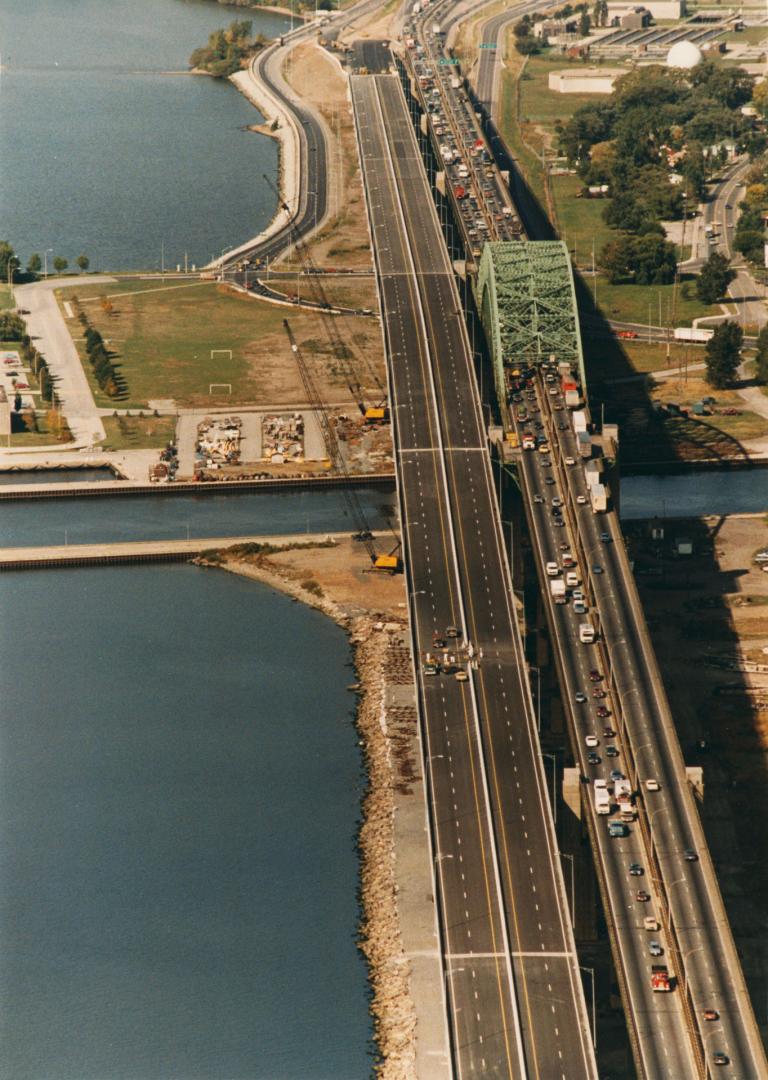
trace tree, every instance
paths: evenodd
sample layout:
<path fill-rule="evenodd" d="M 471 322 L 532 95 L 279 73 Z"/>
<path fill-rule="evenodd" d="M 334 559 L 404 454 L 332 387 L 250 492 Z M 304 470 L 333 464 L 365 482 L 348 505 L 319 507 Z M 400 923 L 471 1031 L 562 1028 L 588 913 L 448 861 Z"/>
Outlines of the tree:
<path fill-rule="evenodd" d="M 90 263 L 89 259 L 86 255 L 82 254 L 77 257 L 75 261 L 79 269 L 84 273 L 88 270 Z"/>
<path fill-rule="evenodd" d="M 585 11 L 583 11 L 579 20 L 579 33 L 581 37 L 585 37 L 590 33 L 591 22 L 590 15 Z"/>
<path fill-rule="evenodd" d="M 53 260 L 53 264 L 54 268 L 57 273 L 63 273 L 67 269 L 68 265 L 68 260 L 60 256 L 56 256 Z"/>
<path fill-rule="evenodd" d="M 764 383 L 768 382 L 768 326 L 764 326 L 760 331 L 757 338 L 756 354 L 755 361 L 757 378 Z"/>
<path fill-rule="evenodd" d="M 706 344 L 706 380 L 714 389 L 724 389 L 732 386 L 741 360 L 741 349 L 743 341 L 743 332 L 739 324 L 730 320 L 717 326 L 712 337 Z"/>
<path fill-rule="evenodd" d="M 725 295 L 728 286 L 735 277 L 735 272 L 731 269 L 728 258 L 719 252 L 713 252 L 703 266 L 696 282 L 696 292 L 699 299 L 706 304 L 712 304 Z"/>
<path fill-rule="evenodd" d="M 5 283 L 9 281 L 9 276 L 13 280 L 20 264 L 18 259 L 11 245 L 5 241 L 0 241 L 0 283 Z"/>
<path fill-rule="evenodd" d="M 541 50 L 541 46 L 539 41 L 531 35 L 516 38 L 515 46 L 518 52 L 522 55 L 537 55 Z"/>
<path fill-rule="evenodd" d="M 27 270 L 29 274 L 34 275 L 40 274 L 43 264 L 41 256 L 37 253 L 33 253 L 30 257 L 27 264 Z"/>
<path fill-rule="evenodd" d="M 764 117 L 768 117 L 768 80 L 763 80 L 756 85 L 753 91 L 752 99 L 752 103 L 759 113 Z"/>

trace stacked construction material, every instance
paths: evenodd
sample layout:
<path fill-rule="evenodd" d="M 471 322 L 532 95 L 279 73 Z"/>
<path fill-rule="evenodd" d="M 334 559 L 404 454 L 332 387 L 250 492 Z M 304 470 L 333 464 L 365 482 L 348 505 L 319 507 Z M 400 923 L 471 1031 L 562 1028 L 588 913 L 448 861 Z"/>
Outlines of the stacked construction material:
<path fill-rule="evenodd" d="M 239 417 L 207 417 L 197 426 L 196 459 L 210 468 L 239 463 L 241 450 L 241 432 L 242 422 Z"/>
<path fill-rule="evenodd" d="M 262 420 L 262 459 L 276 465 L 292 462 L 304 461 L 304 417 L 300 412 L 292 414 L 273 414 L 265 415 Z"/>

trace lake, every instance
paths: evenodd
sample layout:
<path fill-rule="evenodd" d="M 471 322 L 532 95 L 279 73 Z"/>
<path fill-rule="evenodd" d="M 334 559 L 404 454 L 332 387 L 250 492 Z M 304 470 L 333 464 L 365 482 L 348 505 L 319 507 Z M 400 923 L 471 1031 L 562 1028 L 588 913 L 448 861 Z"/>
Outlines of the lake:
<path fill-rule="evenodd" d="M 8 239 L 25 265 L 31 253 L 48 254 L 49 270 L 56 255 L 67 258 L 71 268 L 77 255 L 87 254 L 93 270 L 173 267 L 185 262 L 200 264 L 259 233 L 271 220 L 277 203 L 262 175 L 277 176 L 276 141 L 242 129 L 264 119 L 229 82 L 182 74 L 192 49 L 205 44 L 210 33 L 236 19 L 251 18 L 255 31 L 274 38 L 291 25 L 282 15 L 248 11 L 201 0 L 4 0 L 0 6 L 1 61 L 0 158 L 3 163 L 0 190 L 0 239 Z"/>
<path fill-rule="evenodd" d="M 354 725 L 349 646 L 342 630 L 322 615 L 258 584 L 225 573 L 178 565 L 3 575 L 0 682 L 0 825 L 3 837 L 0 880 L 0 1077 L 9 1080 L 359 1080 L 370 1074 L 366 969 L 356 947 L 358 862 L 354 843 L 365 779 Z"/>

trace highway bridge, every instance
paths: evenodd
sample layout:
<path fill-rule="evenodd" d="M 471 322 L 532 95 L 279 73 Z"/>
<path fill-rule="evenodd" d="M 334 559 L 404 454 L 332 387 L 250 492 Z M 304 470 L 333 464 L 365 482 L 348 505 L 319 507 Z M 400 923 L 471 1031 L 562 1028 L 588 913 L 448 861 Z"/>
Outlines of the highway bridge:
<path fill-rule="evenodd" d="M 617 519 L 611 512 L 597 525 L 570 461 L 578 461 L 572 429 L 550 410 L 548 432 L 559 459 L 520 456 L 519 469 L 544 592 L 547 588 L 545 566 L 568 535 L 590 603 L 600 642 L 594 652 L 618 731 L 611 746 L 617 757 L 612 763 L 631 784 L 639 816 L 626 842 L 608 843 L 605 822 L 597 820 L 593 799 L 585 797 L 584 804 L 600 876 L 638 1071 L 644 1076 L 703 1077 L 724 1061 L 733 1076 L 767 1076 L 765 1058 L 743 977 L 628 564 Z M 505 179 L 481 156 L 484 196 L 477 190 L 476 208 L 487 220 L 481 239 L 473 241 L 483 250 L 476 282 L 477 299 L 493 358 L 497 390 L 506 428 L 514 433 L 517 424 L 507 407 L 509 369 L 568 360 L 584 392 L 586 384 L 572 276 L 563 244 L 493 243 L 488 239 L 499 233 L 499 207 L 503 207 Z M 411 66 L 411 88 L 423 104 L 434 139 L 444 138 L 448 128 L 468 174 L 476 181 L 479 143 L 467 123 L 468 107 L 459 81 L 437 72 L 443 54 L 439 35 L 424 29 L 428 21 L 451 6 L 444 4 L 411 29 L 422 45 L 421 58 Z M 572 611 L 558 612 L 548 605 L 565 700 L 574 704 L 584 677 L 583 646 L 573 637 Z M 673 977 L 671 995 L 651 991 L 651 958 L 642 911 L 659 914 L 659 942 Z M 584 739 L 596 732 L 585 728 L 584 710 L 570 709 L 575 756 L 587 781 L 606 778 L 611 763 L 594 752 L 591 772 Z M 542 470 L 546 460 L 566 509 L 559 536 L 544 506 L 549 503 L 533 465 Z M 542 408 L 554 402 L 537 375 L 529 383 Z M 645 888 L 630 889 L 629 862 L 642 866 Z M 652 908 L 643 909 L 635 894 L 648 894 Z M 407 174 L 408 203 L 412 197 L 412 176 Z M 652 792 L 644 785 L 649 778 L 656 782 Z"/>
<path fill-rule="evenodd" d="M 352 93 L 386 337 L 402 526 L 423 729 L 424 767 L 430 799 L 430 818 L 450 1035 L 456 1076 L 571 1078 L 596 1076 L 596 1067 L 516 617 L 461 303 L 400 85 L 394 76 L 353 77 Z M 432 659 L 447 652 L 455 656 L 435 675 Z"/>

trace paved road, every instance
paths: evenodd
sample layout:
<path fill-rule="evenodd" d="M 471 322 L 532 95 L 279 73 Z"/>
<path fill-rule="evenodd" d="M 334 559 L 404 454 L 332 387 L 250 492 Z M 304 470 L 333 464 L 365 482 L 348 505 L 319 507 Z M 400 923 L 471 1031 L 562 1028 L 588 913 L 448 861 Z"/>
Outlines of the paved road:
<path fill-rule="evenodd" d="M 582 776 L 590 782 L 585 792 L 586 813 L 591 816 L 591 840 L 599 853 L 602 870 L 602 896 L 607 919 L 612 927 L 612 944 L 619 947 L 625 992 L 634 1029 L 633 1040 L 648 1077 L 693 1080 L 698 1076 L 691 1054 L 680 994 L 655 994 L 650 987 L 650 967 L 653 962 L 669 964 L 669 947 L 664 933 L 647 933 L 643 928 L 643 917 L 658 914 L 653 905 L 640 903 L 634 898 L 638 889 L 652 890 L 643 839 L 635 825 L 626 838 L 609 838 L 605 816 L 594 814 L 594 781 L 600 777 L 610 785 L 609 772 L 615 768 L 627 775 L 629 766 L 621 731 L 614 737 L 604 737 L 603 728 L 608 724 L 617 729 L 616 704 L 610 691 L 603 701 L 592 698 L 591 669 L 606 672 L 598 646 L 579 643 L 578 628 L 584 617 L 575 614 L 572 602 L 559 606 L 546 600 L 564 702 L 570 713 L 576 761 Z M 546 562 L 562 563 L 561 544 L 566 543 L 571 553 L 577 550 L 572 527 L 556 527 L 555 499 L 567 505 L 577 494 L 586 492 L 581 470 L 552 468 L 553 455 L 527 452 L 521 455 L 520 470 L 541 581 L 547 581 Z M 560 434 L 557 425 L 570 415 L 561 410 L 551 414 L 539 389 L 537 402 L 527 402 L 533 416 L 539 417 L 552 446 L 556 446 Z M 592 766 L 587 759 L 586 735 L 598 736 L 600 764 Z M 592 607 L 595 594 L 590 595 L 589 576 L 583 563 L 576 570 Z M 654 962 L 648 949 L 650 940 L 658 940 L 664 949 L 664 957 Z M 595 708 L 603 703 L 614 715 L 601 721 L 596 715 Z M 630 876 L 628 870 L 633 862 L 643 867 L 642 877 Z M 520 435 L 531 425 L 512 422 Z M 619 751 L 616 757 L 606 756 L 607 745 Z M 576 692 L 587 695 L 584 703 L 575 702 Z M 574 502 L 573 507 L 581 514 L 592 514 Z"/>
<path fill-rule="evenodd" d="M 43 280 L 32 284 L 16 286 L 14 290 L 17 306 L 28 310 L 29 314 L 24 317 L 30 334 L 36 347 L 44 355 L 55 383 L 55 389 L 76 444 L 83 446 L 89 446 L 104 439 L 106 435 L 100 413 L 96 406 L 93 395 L 68 327 L 58 305 L 53 291 L 64 286 L 68 288 L 115 281 L 112 277 L 93 275 L 94 276 Z M 80 324 L 71 323 L 73 330 Z"/>
<path fill-rule="evenodd" d="M 432 648 L 433 636 L 452 624 L 471 645 L 478 665 L 463 684 L 446 675 L 420 678 L 428 779 L 432 800 L 432 825 L 451 1031 L 458 1075 L 571 1078 L 596 1075 L 583 994 L 570 926 L 510 587 L 466 335 L 452 273 L 398 81 L 388 76 L 351 80 L 386 328 L 405 543 L 417 654 L 421 660 Z"/>
<path fill-rule="evenodd" d="M 654 907 L 666 928 L 672 969 L 678 976 L 677 994 L 684 998 L 687 989 L 691 1004 L 688 1021 L 700 1034 L 709 1068 L 713 1068 L 713 1054 L 720 1050 L 730 1058 L 730 1067 L 717 1069 L 718 1075 L 743 1079 L 768 1076 L 768 1068 L 702 828 L 686 776 L 684 763 L 615 514 L 593 515 L 588 506 L 576 504 L 576 495 L 584 490 L 580 470 L 564 465 L 565 456 L 578 457 L 571 427 L 564 432 L 553 430 L 555 471 L 562 483 L 577 530 L 581 561 L 596 608 L 607 666 L 606 672 L 618 718 L 625 752 L 624 765 L 638 797 L 640 823 L 646 842 L 649 890 L 654 894 Z M 703 1009 L 715 1008 L 721 1017 L 717 1023 L 704 1022 Z M 659 781 L 660 792 L 646 792 L 645 780 L 650 777 Z M 686 859 L 688 849 L 696 853 L 696 861 Z"/>

